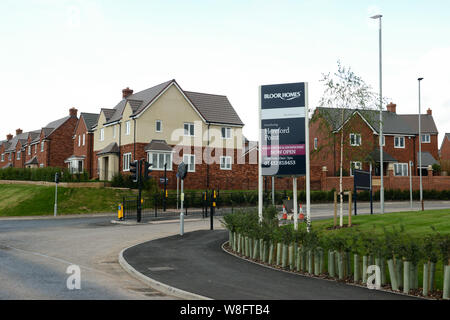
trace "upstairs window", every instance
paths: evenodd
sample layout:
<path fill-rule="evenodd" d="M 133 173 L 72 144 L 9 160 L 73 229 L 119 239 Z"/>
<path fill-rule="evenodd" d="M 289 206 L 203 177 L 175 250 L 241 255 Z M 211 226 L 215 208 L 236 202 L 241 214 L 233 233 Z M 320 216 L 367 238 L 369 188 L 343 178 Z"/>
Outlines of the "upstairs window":
<path fill-rule="evenodd" d="M 231 128 L 227 127 L 223 127 L 221 131 L 222 131 L 222 138 L 225 139 L 230 139 L 231 137 Z"/>
<path fill-rule="evenodd" d="M 82 146 L 81 145 L 81 137 L 82 136 L 78 135 L 78 147 Z"/>
<path fill-rule="evenodd" d="M 318 148 L 318 138 L 314 138 L 314 150 L 317 150 Z"/>
<path fill-rule="evenodd" d="M 422 143 L 429 143 L 431 142 L 430 135 L 431 134 L 422 134 L 422 140 L 421 138 Z"/>
<path fill-rule="evenodd" d="M 100 141 L 104 141 L 104 128 L 101 128 L 100 131 Z"/>
<path fill-rule="evenodd" d="M 1 153 L 1 162 L 4 162 L 4 158 L 5 158 L 3 153 L 2 155 Z"/>
<path fill-rule="evenodd" d="M 395 136 L 394 139 L 394 147 L 397 148 L 405 148 L 405 137 L 403 136 Z"/>
<path fill-rule="evenodd" d="M 82 138 L 83 143 L 82 143 L 84 147 L 85 145 L 85 134 L 83 134 L 83 140 Z"/>
<path fill-rule="evenodd" d="M 194 136 L 194 124 L 192 123 L 184 123 L 184 135 L 187 136 Z"/>
<path fill-rule="evenodd" d="M 158 132 L 162 132 L 162 121 L 160 120 L 156 120 L 155 127 L 155 131 Z"/>
<path fill-rule="evenodd" d="M 41 145 L 41 152 L 44 152 L 44 141 L 42 141 L 40 145 Z"/>
<path fill-rule="evenodd" d="M 353 146 L 360 146 L 361 144 L 361 135 L 359 134 L 351 133 L 350 136 L 350 145 Z"/>
<path fill-rule="evenodd" d="M 17 160 L 20 160 L 21 156 L 21 151 L 18 151 L 17 154 Z"/>
<path fill-rule="evenodd" d="M 126 121 L 126 130 L 125 134 L 128 135 L 130 135 L 131 131 L 131 125 L 130 121 Z"/>
<path fill-rule="evenodd" d="M 31 146 L 28 146 L 28 155 L 31 155 Z"/>

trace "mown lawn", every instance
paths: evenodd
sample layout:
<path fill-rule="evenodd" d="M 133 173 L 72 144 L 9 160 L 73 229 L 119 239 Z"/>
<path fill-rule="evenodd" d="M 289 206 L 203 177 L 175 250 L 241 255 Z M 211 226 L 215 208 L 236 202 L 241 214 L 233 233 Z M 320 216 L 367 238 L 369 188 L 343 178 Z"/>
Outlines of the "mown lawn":
<path fill-rule="evenodd" d="M 414 211 L 390 213 L 369 215 L 364 215 L 352 216 L 352 228 L 335 229 L 327 230 L 333 226 L 333 219 L 329 219 L 316 221 L 312 221 L 313 227 L 322 232 L 349 232 L 350 229 L 357 229 L 361 231 L 378 234 L 382 235 L 384 229 L 391 231 L 393 227 L 400 231 L 400 226 L 404 226 L 405 232 L 413 236 L 421 236 L 433 232 L 432 227 L 442 233 L 450 233 L 450 209 L 441 209 L 437 210 Z M 348 224 L 348 216 L 344 216 L 344 224 Z M 339 216 L 336 223 L 339 225 Z"/>
<path fill-rule="evenodd" d="M 0 216 L 22 216 L 51 215 L 54 213 L 55 193 L 55 187 L 48 186 L 22 185 L 0 185 Z M 119 190 L 107 188 L 68 188 L 58 187 L 58 215 L 69 214 L 98 213 L 103 212 L 116 212 L 118 205 L 122 200 L 122 197 L 135 194 L 132 190 Z"/>

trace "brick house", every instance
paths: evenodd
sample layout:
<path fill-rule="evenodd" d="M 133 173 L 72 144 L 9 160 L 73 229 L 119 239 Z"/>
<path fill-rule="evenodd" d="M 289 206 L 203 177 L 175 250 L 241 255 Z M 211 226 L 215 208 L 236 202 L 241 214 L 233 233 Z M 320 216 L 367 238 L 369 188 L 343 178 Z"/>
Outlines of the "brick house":
<path fill-rule="evenodd" d="M 347 174 L 351 174 L 351 168 L 360 168 L 367 171 L 372 163 L 375 175 L 379 175 L 380 162 L 379 139 L 379 110 L 364 110 L 352 109 L 316 108 L 311 121 L 310 128 L 311 161 L 316 165 L 327 167 L 328 175 L 338 175 L 340 160 L 340 146 L 341 130 L 343 130 L 344 138 L 344 151 L 343 168 Z M 397 114 L 396 104 L 391 103 L 387 106 L 387 110 L 382 112 L 383 122 L 383 163 L 384 175 L 386 175 L 390 163 L 394 169 L 394 175 L 401 176 L 409 175 L 408 162 L 413 161 L 413 175 L 419 175 L 419 135 L 418 114 Z M 428 174 L 428 166 L 438 162 L 438 147 L 437 140 L 438 132 L 430 108 L 425 115 L 421 115 L 422 165 L 423 176 Z"/>
<path fill-rule="evenodd" d="M 99 114 L 89 113 L 81 113 L 75 128 L 73 138 L 73 154 L 64 161 L 72 173 L 80 173 L 85 170 L 89 173 L 89 177 L 94 176 L 93 165 L 94 158 L 93 155 L 93 128 L 97 123 Z"/>
<path fill-rule="evenodd" d="M 445 133 L 443 140 L 441 144 L 440 153 L 440 159 L 443 160 L 450 161 L 450 133 Z"/>
<path fill-rule="evenodd" d="M 28 136 L 28 132 L 24 133 L 21 129 L 16 129 L 16 136 L 9 134 L 7 136 L 7 140 L 3 142 L 0 146 L 0 168 L 15 167 L 23 167 L 23 163 L 24 155 L 22 154 L 24 147 L 23 147 L 26 142 Z"/>
<path fill-rule="evenodd" d="M 177 165 L 183 160 L 188 166 L 188 176 L 185 181 L 185 187 L 192 189 L 216 188 L 227 189 L 241 189 L 247 175 L 256 165 L 244 164 L 244 139 L 241 131 L 244 125 L 226 96 L 184 91 L 174 79 L 136 93 L 128 87 L 122 91 L 122 99 L 113 109 L 101 109 L 97 124 L 94 128 L 94 153 L 97 161 L 94 161 L 94 175 L 101 180 L 111 180 L 115 174 L 129 174 L 129 163 L 137 159 L 145 159 L 154 164 L 152 175 L 159 181 L 164 176 L 164 166 L 167 162 L 168 188 L 175 189 Z"/>

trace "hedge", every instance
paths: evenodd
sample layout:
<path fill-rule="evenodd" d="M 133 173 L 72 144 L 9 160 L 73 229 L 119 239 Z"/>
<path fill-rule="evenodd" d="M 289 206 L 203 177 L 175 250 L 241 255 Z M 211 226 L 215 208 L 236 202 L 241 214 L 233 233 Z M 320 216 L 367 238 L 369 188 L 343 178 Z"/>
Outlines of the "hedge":
<path fill-rule="evenodd" d="M 10 167 L 8 168 L 0 169 L 0 180 L 9 180 L 32 181 L 40 181 L 55 182 L 55 174 L 59 172 L 60 182 L 84 182 L 89 181 L 89 175 L 87 171 L 79 174 L 71 174 L 68 168 L 44 167 L 46 168 L 18 168 Z"/>
<path fill-rule="evenodd" d="M 371 285 L 371 279 L 367 279 L 368 267 L 372 265 L 378 266 L 380 271 L 380 285 L 385 286 L 389 284 L 393 291 L 402 291 L 407 294 L 420 292 L 424 296 L 442 297 L 446 299 L 450 299 L 450 235 L 433 232 L 422 238 L 415 238 L 407 234 L 401 229 L 385 230 L 382 236 L 352 228 L 349 233 L 320 233 L 312 229 L 308 233 L 302 225 L 298 230 L 294 230 L 293 225 L 279 226 L 275 208 L 266 208 L 263 213 L 263 222 L 259 223 L 257 212 L 247 212 L 241 211 L 224 216 L 223 223 L 229 232 L 229 249 L 246 257 L 271 265 L 317 276 L 326 276 L 330 278 Z M 438 291 L 435 286 L 435 275 L 442 270 L 435 267 L 442 262 L 443 284 L 443 291 Z M 423 284 L 418 283 L 418 267 L 423 265 Z"/>

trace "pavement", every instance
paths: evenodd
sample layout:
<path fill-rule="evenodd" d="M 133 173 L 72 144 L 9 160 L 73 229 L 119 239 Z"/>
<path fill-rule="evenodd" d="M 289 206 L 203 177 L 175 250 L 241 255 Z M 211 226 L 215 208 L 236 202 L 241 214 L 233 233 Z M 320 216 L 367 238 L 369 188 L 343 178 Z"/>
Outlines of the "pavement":
<path fill-rule="evenodd" d="M 416 298 L 383 291 L 371 290 L 363 287 L 348 285 L 339 282 L 307 277 L 286 272 L 282 272 L 243 260 L 222 250 L 221 246 L 227 240 L 228 234 L 226 230 L 200 230 L 187 233 L 182 236 L 176 235 L 147 242 L 131 247 L 123 251 L 122 255 L 127 265 L 149 279 L 148 284 L 157 283 L 160 288 L 162 283 L 176 295 L 189 299 L 193 296 L 183 296 L 187 292 L 202 298 L 229 300 L 308 300 L 312 299 L 329 300 L 411 300 Z"/>

